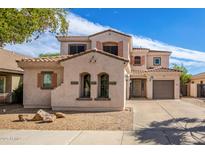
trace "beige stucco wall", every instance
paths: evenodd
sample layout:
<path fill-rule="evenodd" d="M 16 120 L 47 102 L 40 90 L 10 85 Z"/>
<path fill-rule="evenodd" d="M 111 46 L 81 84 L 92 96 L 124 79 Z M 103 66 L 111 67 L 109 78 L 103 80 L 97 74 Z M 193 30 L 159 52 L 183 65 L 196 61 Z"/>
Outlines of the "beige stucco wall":
<path fill-rule="evenodd" d="M 140 49 L 142 50 L 134 50 L 130 53 L 132 57 L 133 55 L 134 57 L 137 56 L 142 56 L 140 57 L 145 56 L 145 61 L 144 65 L 136 66 L 138 65 L 131 65 L 131 69 L 134 70 L 146 70 L 147 68 L 147 55 L 149 50 L 145 49 Z"/>
<path fill-rule="evenodd" d="M 57 73 L 58 85 L 60 85 L 62 81 L 62 76 L 63 72 L 62 68 L 25 68 L 24 71 L 24 77 L 23 81 L 24 85 L 23 88 L 24 92 L 23 99 L 23 104 L 25 108 L 50 108 L 51 106 L 51 90 L 49 89 L 42 89 L 38 87 L 37 86 L 37 74 L 43 71 L 52 71 L 55 73 Z"/>
<path fill-rule="evenodd" d="M 126 98 L 125 85 L 125 73 L 124 68 L 126 64 L 122 61 L 101 54 L 96 52 L 92 52 L 66 61 L 65 61 L 60 64 L 64 67 L 64 83 L 51 92 L 51 104 L 53 110 L 79 110 L 98 111 L 107 110 L 105 111 L 112 110 L 123 110 Z M 98 74 L 103 72 L 109 74 L 109 80 L 118 83 L 115 85 L 109 85 L 109 97 L 112 99 L 109 101 L 99 101 L 93 100 L 97 97 L 98 81 Z M 91 81 L 96 81 L 97 84 L 91 84 L 91 95 L 92 101 L 88 101 L 76 100 L 80 96 L 80 74 L 84 72 L 90 73 L 91 77 Z M 96 60 L 96 63 L 88 63 L 93 55 Z M 79 83 L 76 85 L 72 85 L 70 81 L 78 81 Z"/>
<path fill-rule="evenodd" d="M 195 97 L 197 97 L 197 84 L 200 84 L 202 80 L 203 84 L 205 84 L 205 77 L 200 77 L 202 78 L 192 79 L 191 78 L 190 86 L 190 90 L 189 88 L 190 92 L 190 96 Z"/>
<path fill-rule="evenodd" d="M 158 66 L 153 65 L 153 58 L 156 57 L 161 57 L 161 65 L 160 66 L 162 67 L 169 68 L 169 54 L 156 52 L 157 53 L 151 53 L 149 52 L 147 56 L 147 65 L 148 69 L 150 67 L 160 67 Z"/>
<path fill-rule="evenodd" d="M 90 37 L 91 43 L 91 47 L 92 49 L 96 48 L 96 42 L 99 41 L 103 43 L 104 42 L 118 42 L 123 41 L 123 57 L 127 58 L 125 59 L 130 59 L 130 55 L 129 54 L 132 48 L 131 44 L 131 40 L 132 41 L 130 37 L 124 36 L 114 32 L 108 32 L 110 31 L 103 33 L 101 33 L 101 34 Z"/>
<path fill-rule="evenodd" d="M 153 80 L 174 80 L 174 97 L 175 99 L 179 99 L 180 97 L 180 92 L 179 94 L 180 88 L 180 78 L 179 80 L 180 73 L 164 72 L 155 72 L 157 73 L 152 73 L 148 74 L 147 79 L 147 97 L 148 99 L 152 99 L 153 97 Z"/>

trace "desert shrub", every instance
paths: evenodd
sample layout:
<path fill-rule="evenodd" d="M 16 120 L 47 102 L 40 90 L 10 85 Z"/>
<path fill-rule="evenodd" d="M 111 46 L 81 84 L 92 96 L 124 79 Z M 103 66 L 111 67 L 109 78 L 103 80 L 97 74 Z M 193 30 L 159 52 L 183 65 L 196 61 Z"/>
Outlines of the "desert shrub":
<path fill-rule="evenodd" d="M 12 99 L 14 103 L 24 104 L 23 103 L 23 84 L 20 84 L 17 89 L 16 88 L 13 92 Z"/>

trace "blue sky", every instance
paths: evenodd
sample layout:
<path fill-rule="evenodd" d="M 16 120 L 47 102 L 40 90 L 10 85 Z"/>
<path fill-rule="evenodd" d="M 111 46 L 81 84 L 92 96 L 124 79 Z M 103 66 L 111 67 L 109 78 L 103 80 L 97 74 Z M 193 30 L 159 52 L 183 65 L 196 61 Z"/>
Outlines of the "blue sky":
<path fill-rule="evenodd" d="M 205 42 L 204 44 L 205 36 L 205 9 L 71 9 L 69 14 L 68 19 L 70 23 L 69 31 L 70 35 L 88 35 L 108 28 L 112 28 L 122 32 L 127 33 L 133 36 L 133 45 L 136 47 L 145 47 L 153 49 L 164 50 L 169 50 L 173 51 L 170 62 L 179 64 L 183 63 L 188 69 L 190 73 L 194 74 L 199 73 L 205 71 Z M 59 44 L 53 34 L 46 33 L 37 40 L 27 44 L 15 45 L 10 45 L 6 46 L 6 48 L 22 53 L 33 56 L 36 56 L 40 53 L 55 52 L 59 51 Z"/>

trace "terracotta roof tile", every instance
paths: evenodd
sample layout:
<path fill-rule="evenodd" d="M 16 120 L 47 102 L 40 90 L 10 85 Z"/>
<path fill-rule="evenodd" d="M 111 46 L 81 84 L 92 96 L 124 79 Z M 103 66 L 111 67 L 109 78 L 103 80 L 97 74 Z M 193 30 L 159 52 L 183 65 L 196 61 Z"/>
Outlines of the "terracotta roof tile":
<path fill-rule="evenodd" d="M 24 58 L 20 60 L 17 60 L 17 62 L 57 62 L 66 58 L 71 57 L 71 55 L 63 55 L 61 56 L 46 57 L 34 58 Z"/>
<path fill-rule="evenodd" d="M 148 69 L 147 72 L 182 72 L 179 70 L 168 68 L 161 67 L 159 68 Z"/>
<path fill-rule="evenodd" d="M 49 57 L 33 58 L 26 58 L 19 60 L 16 61 L 19 62 L 58 62 L 66 60 L 80 56 L 91 52 L 97 52 L 113 58 L 127 62 L 129 62 L 128 60 L 122 57 L 111 54 L 104 51 L 99 50 L 95 49 L 90 49 L 92 50 L 87 50 L 87 51 L 76 54 L 70 55 L 65 55 L 57 56 Z"/>
<path fill-rule="evenodd" d="M 171 51 L 167 51 L 157 50 L 152 50 L 148 48 L 136 47 L 137 48 L 133 48 L 133 50 L 147 50 L 152 53 L 156 52 L 156 53 L 160 52 L 161 53 L 171 53 Z"/>
<path fill-rule="evenodd" d="M 6 49 L 4 49 L 0 47 L 0 71 L 3 72 L 19 73 L 22 74 L 23 72 L 23 70 L 19 67 L 18 66 L 16 62 L 16 60 L 19 60 L 23 58 L 28 57 L 28 56 L 13 52 Z"/>
<path fill-rule="evenodd" d="M 137 74 L 146 73 L 148 71 L 146 70 L 132 70 L 131 74 Z"/>
<path fill-rule="evenodd" d="M 133 50 L 151 50 L 148 48 L 144 48 L 138 47 L 134 47 Z"/>
<path fill-rule="evenodd" d="M 132 70 L 131 74 L 135 75 L 140 74 L 151 72 L 181 72 L 181 71 L 173 69 L 160 67 L 161 68 L 155 68 L 143 70 Z"/>

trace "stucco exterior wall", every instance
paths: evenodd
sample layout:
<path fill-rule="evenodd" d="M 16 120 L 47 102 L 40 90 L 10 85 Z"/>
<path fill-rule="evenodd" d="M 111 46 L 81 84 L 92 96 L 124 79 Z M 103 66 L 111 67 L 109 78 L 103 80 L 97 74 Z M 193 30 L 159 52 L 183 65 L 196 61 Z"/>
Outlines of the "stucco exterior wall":
<path fill-rule="evenodd" d="M 193 79 L 191 79 L 190 86 L 190 90 L 189 88 L 190 92 L 190 96 L 193 97 L 197 97 L 197 84 L 200 84 L 202 81 L 204 85 L 205 83 L 205 77 L 201 77 L 203 78 Z"/>
<path fill-rule="evenodd" d="M 121 35 L 117 33 L 111 32 L 107 32 L 91 37 L 90 36 L 91 43 L 91 47 L 92 49 L 96 48 L 96 42 L 99 41 L 102 43 L 107 42 L 118 42 L 123 41 L 123 57 L 127 58 L 125 59 L 130 59 L 130 54 L 129 54 L 131 50 L 131 38 L 124 36 Z"/>
<path fill-rule="evenodd" d="M 24 77 L 23 81 L 24 85 L 23 88 L 24 92 L 23 99 L 23 104 L 25 108 L 51 108 L 51 89 L 42 89 L 39 87 L 37 87 L 37 74 L 42 72 L 43 71 L 52 71 L 55 73 L 57 73 L 58 84 L 59 86 L 62 82 L 62 78 L 63 70 L 60 68 L 25 68 L 24 71 Z"/>
<path fill-rule="evenodd" d="M 147 97 L 148 99 L 152 99 L 153 97 L 153 80 L 174 80 L 174 97 L 175 99 L 179 99 L 180 97 L 180 81 L 179 79 L 180 73 L 163 72 L 162 72 L 159 72 L 155 73 L 150 73 L 147 77 L 147 84 L 146 82 L 147 88 Z"/>
<path fill-rule="evenodd" d="M 135 65 L 131 65 L 131 69 L 134 70 L 146 70 L 147 68 L 147 61 L 148 59 L 147 58 L 148 50 L 141 49 L 143 50 L 136 50 L 138 51 L 134 50 L 131 52 L 131 56 L 135 56 L 133 57 L 138 56 L 142 56 L 140 57 L 145 56 L 144 63 L 144 64 L 139 66 Z"/>
<path fill-rule="evenodd" d="M 119 110 L 123 110 L 126 98 L 125 87 L 125 71 L 124 73 L 125 62 L 94 52 L 95 53 L 90 53 L 68 60 L 61 63 L 64 68 L 64 83 L 60 86 L 53 90 L 51 96 L 51 104 L 53 110 L 75 110 L 100 111 Z M 116 85 L 109 85 L 109 96 L 111 100 L 101 101 L 94 99 L 98 97 L 98 74 L 103 72 L 109 74 L 109 81 L 112 81 L 116 82 Z M 91 95 L 92 101 L 84 100 L 77 100 L 80 96 L 80 74 L 84 72 L 88 72 L 91 76 L 91 82 L 95 81 L 97 84 L 91 84 Z M 97 61 L 94 63 L 89 63 L 92 56 Z M 77 81 L 79 84 L 71 84 L 71 81 Z"/>
<path fill-rule="evenodd" d="M 159 53 L 155 53 L 157 54 L 148 54 L 147 59 L 147 65 L 148 69 L 150 67 L 160 67 L 158 66 L 153 65 L 153 58 L 156 57 L 161 57 L 161 65 L 160 66 L 162 67 L 169 68 L 169 55 L 163 55 Z"/>

